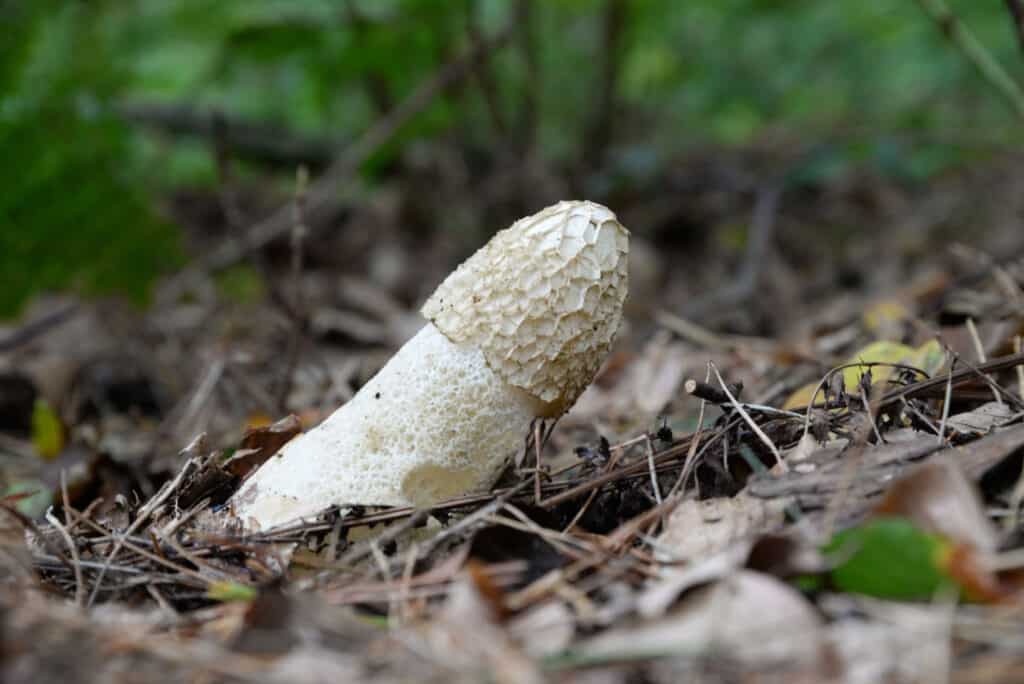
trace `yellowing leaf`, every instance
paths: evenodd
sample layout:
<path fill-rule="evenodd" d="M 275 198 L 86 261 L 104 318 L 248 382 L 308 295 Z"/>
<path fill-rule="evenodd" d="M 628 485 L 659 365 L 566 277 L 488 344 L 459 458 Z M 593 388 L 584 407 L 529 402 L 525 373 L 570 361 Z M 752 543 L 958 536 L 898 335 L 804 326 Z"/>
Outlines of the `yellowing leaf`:
<path fill-rule="evenodd" d="M 895 369 L 888 365 L 880 365 L 870 366 L 866 364 L 898 364 L 914 366 L 933 376 L 941 369 L 945 362 L 944 352 L 937 341 L 932 340 L 915 349 L 907 345 L 881 340 L 869 344 L 854 354 L 842 365 L 857 364 L 842 370 L 845 386 L 848 392 L 854 392 L 863 374 L 870 369 L 873 383 L 883 382 L 893 376 Z M 810 402 L 817 383 L 804 386 L 795 391 L 784 404 L 784 408 L 789 409 L 805 406 Z M 822 400 L 824 396 L 819 392 L 817 399 Z"/>
<path fill-rule="evenodd" d="M 876 336 L 886 337 L 892 330 L 898 330 L 899 324 L 911 317 L 911 312 L 905 305 L 895 300 L 890 299 L 876 302 L 863 311 L 862 317 L 865 328 Z"/>
<path fill-rule="evenodd" d="M 31 420 L 31 440 L 36 451 L 41 457 L 47 460 L 53 460 L 63 450 L 65 439 L 63 425 L 58 417 L 45 400 L 37 399 L 34 405 Z"/>
<path fill-rule="evenodd" d="M 223 581 L 212 582 L 208 587 L 206 594 L 209 599 L 220 601 L 250 601 L 256 598 L 258 592 L 254 588 L 234 582 L 225 580 Z"/>
<path fill-rule="evenodd" d="M 945 351 L 937 340 L 933 339 L 917 348 L 912 355 L 905 363 L 920 369 L 932 376 L 936 375 L 943 369 L 946 364 L 946 355 Z"/>

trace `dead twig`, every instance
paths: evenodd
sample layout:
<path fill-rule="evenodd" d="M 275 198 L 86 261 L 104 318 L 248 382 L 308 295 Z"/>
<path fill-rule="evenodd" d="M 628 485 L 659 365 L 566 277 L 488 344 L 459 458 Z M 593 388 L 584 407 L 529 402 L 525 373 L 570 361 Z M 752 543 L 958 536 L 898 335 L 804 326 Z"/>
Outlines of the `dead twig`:
<path fill-rule="evenodd" d="M 497 85 L 484 52 L 479 52 L 480 56 L 473 64 L 473 74 L 482 95 L 498 141 L 507 141 L 508 126 L 501 108 Z M 467 23 L 466 30 L 471 44 L 477 51 L 484 42 L 484 36 L 481 30 L 479 18 L 480 3 L 473 0 L 468 0 L 466 9 L 467 15 Z"/>
<path fill-rule="evenodd" d="M 74 572 L 75 582 L 75 602 L 80 608 L 83 604 L 85 586 L 80 558 L 78 551 L 77 546 L 66 528 L 56 517 L 51 510 L 46 511 L 45 518 L 58 532 L 64 540 L 68 547 Z M 65 515 L 68 515 L 67 510 L 65 510 Z"/>
<path fill-rule="evenodd" d="M 748 425 L 754 433 L 766 446 L 771 452 L 775 458 L 776 464 L 781 472 L 787 472 L 788 468 L 782 458 L 781 454 L 776 446 L 744 409 L 731 393 L 725 382 L 714 363 L 711 363 L 710 366 L 716 378 L 719 382 L 722 390 L 728 398 L 733 407 Z"/>
<path fill-rule="evenodd" d="M 0 340 L 0 353 L 9 352 L 29 342 L 45 332 L 66 322 L 75 316 L 79 311 L 79 305 L 72 302 L 23 325 Z"/>
<path fill-rule="evenodd" d="M 1024 401 L 1024 366 L 1019 365 L 1015 368 L 1016 372 L 1018 385 L 1018 392 L 1022 401 Z M 1014 353 L 1021 356 L 1022 350 L 1022 338 L 1019 334 L 1014 337 Z"/>
<path fill-rule="evenodd" d="M 999 63 L 984 45 L 951 10 L 944 0 L 917 0 L 918 4 L 935 23 L 944 36 L 958 49 L 979 74 L 1011 107 L 1018 116 L 1024 118 L 1024 93 L 1019 85 Z"/>
<path fill-rule="evenodd" d="M 646 444 L 647 446 L 647 459 L 650 475 L 652 488 L 656 502 L 659 506 L 664 502 L 661 494 L 656 470 L 654 462 L 654 450 L 652 441 L 647 434 Z"/>
<path fill-rule="evenodd" d="M 602 37 L 599 49 L 600 76 L 597 91 L 596 101 L 592 109 L 594 116 L 586 132 L 582 158 L 585 165 L 590 166 L 599 163 L 608 147 L 613 131 L 616 107 L 615 103 L 623 51 L 622 46 L 622 35 L 628 21 L 628 8 L 626 0 L 606 0 L 602 15 Z"/>
<path fill-rule="evenodd" d="M 190 458 L 177 474 L 174 479 L 164 485 L 140 510 L 136 518 L 123 534 L 119 534 L 100 571 L 86 606 L 91 607 L 94 602 L 102 584 L 103 579 L 109 566 L 116 558 L 122 547 L 129 543 L 125 540 L 136 532 L 151 515 L 168 500 L 186 478 L 199 466 L 196 458 Z"/>
<path fill-rule="evenodd" d="M 975 349 L 979 362 L 984 364 L 987 360 L 983 345 L 979 336 L 977 328 L 972 317 L 966 318 L 966 327 Z M 996 402 L 1001 405 L 1005 405 L 1001 392 L 995 388 L 991 388 Z M 985 375 L 986 380 L 991 384 L 995 382 L 987 375 Z"/>
<path fill-rule="evenodd" d="M 945 440 L 946 426 L 948 420 L 952 396 L 953 380 L 953 373 L 956 363 L 955 355 L 950 365 L 950 369 L 947 375 L 945 396 L 943 402 L 943 409 L 937 437 L 938 443 L 942 444 Z"/>
<path fill-rule="evenodd" d="M 724 404 L 729 403 L 729 397 L 725 392 L 705 382 L 701 382 L 692 378 L 686 380 L 684 384 L 684 391 L 688 394 L 702 400 L 717 404 Z M 743 388 L 742 384 L 738 383 L 728 385 L 729 392 L 735 396 L 739 395 Z"/>
<path fill-rule="evenodd" d="M 742 266 L 735 278 L 731 279 L 729 285 L 693 300 L 685 308 L 684 317 L 700 319 L 717 310 L 729 308 L 745 301 L 755 292 L 761 278 L 773 238 L 778 210 L 782 194 L 782 187 L 776 184 L 770 184 L 760 189 L 753 209 L 747 241 L 747 247 Z"/>
<path fill-rule="evenodd" d="M 234 156 L 279 167 L 290 168 L 303 164 L 322 169 L 331 161 L 332 153 L 341 147 L 341 140 L 303 135 L 285 128 L 245 119 L 230 113 L 205 111 L 188 104 L 164 104 L 141 102 L 123 102 L 114 106 L 116 114 L 127 121 L 172 136 L 183 136 L 215 141 Z"/>
<path fill-rule="evenodd" d="M 523 159 L 528 158 L 535 146 L 538 115 L 538 94 L 541 90 L 542 81 L 534 21 L 534 0 L 518 0 L 514 13 L 520 29 L 517 41 L 519 52 L 525 65 L 526 76 L 520 92 L 521 106 L 518 127 Z"/>
<path fill-rule="evenodd" d="M 308 232 L 308 228 L 305 221 L 305 209 L 308 180 L 308 173 L 304 167 L 300 167 L 297 172 L 293 209 L 294 221 L 291 231 L 291 265 L 292 296 L 288 313 L 292 320 L 286 351 L 284 371 L 276 404 L 280 413 L 288 413 L 287 399 L 292 389 L 295 370 L 299 360 L 299 353 L 308 314 L 302 289 L 303 253 L 303 244 Z"/>

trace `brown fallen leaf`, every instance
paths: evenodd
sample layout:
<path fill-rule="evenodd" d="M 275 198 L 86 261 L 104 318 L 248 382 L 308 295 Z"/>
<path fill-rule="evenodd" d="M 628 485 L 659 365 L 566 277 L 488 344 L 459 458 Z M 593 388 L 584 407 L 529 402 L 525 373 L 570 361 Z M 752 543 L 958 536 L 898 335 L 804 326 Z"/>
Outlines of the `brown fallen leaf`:
<path fill-rule="evenodd" d="M 249 429 L 242 438 L 239 449 L 223 464 L 223 468 L 232 475 L 243 478 L 275 454 L 289 441 L 302 431 L 300 419 L 293 413 L 268 426 Z"/>
<path fill-rule="evenodd" d="M 481 677 L 502 684 L 540 684 L 544 679 L 534 662 L 526 656 L 501 624 L 494 608 L 491 588 L 483 589 L 478 581 L 484 573 L 471 571 L 461 574 L 454 583 L 444 606 L 435 618 L 421 625 L 420 635 L 425 638 L 426 644 L 437 660 L 458 672 L 466 673 L 475 672 Z"/>
<path fill-rule="evenodd" d="M 658 556 L 667 561 L 681 561 L 703 558 L 723 550 L 738 541 L 751 539 L 760 534 L 775 531 L 784 524 L 784 510 L 791 500 L 786 497 L 770 499 L 761 499 L 742 492 L 731 498 L 722 497 L 702 501 L 687 500 L 680 503 L 667 520 L 656 550 Z"/>
<path fill-rule="evenodd" d="M 670 613 L 656 619 L 625 624 L 581 643 L 577 650 L 579 656 L 595 661 L 626 661 L 642 657 L 723 654 L 749 667 L 773 664 L 806 665 L 821 662 L 824 657 L 822 618 L 804 596 L 791 586 L 770 576 L 747 570 L 741 570 L 711 585 L 692 592 Z"/>
<path fill-rule="evenodd" d="M 956 542 L 988 552 L 995 551 L 999 542 L 999 533 L 986 513 L 980 497 L 973 484 L 949 454 L 940 454 L 915 469 L 889 487 L 881 502 L 875 508 L 873 513 L 877 515 L 904 516 L 924 530 L 941 534 Z"/>

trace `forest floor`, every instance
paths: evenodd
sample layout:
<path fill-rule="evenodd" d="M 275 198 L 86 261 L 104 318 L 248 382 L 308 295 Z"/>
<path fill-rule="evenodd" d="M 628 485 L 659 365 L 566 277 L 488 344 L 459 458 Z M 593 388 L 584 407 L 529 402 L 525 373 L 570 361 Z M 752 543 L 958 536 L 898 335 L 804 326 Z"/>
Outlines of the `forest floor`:
<path fill-rule="evenodd" d="M 779 157 L 757 149 L 695 151 L 638 183 L 556 183 L 536 167 L 479 185 L 459 157 L 440 145 L 409 155 L 389 180 L 357 200 L 325 206 L 313 197 L 280 202 L 295 220 L 266 240 L 246 229 L 275 205 L 267 188 L 239 183 L 227 193 L 184 192 L 167 200 L 165 211 L 185 228 L 193 265 L 161 283 L 148 310 L 59 294 L 39 299 L 0 333 L 0 467 L 8 493 L 0 505 L 0 676 L 5 682 L 168 681 L 831 682 L 1016 682 L 1024 679 L 1024 541 L 1020 519 L 1024 457 L 1024 181 L 1012 154 L 915 185 L 856 171 L 811 183 L 776 182 Z M 216 526 L 216 512 L 254 466 L 347 400 L 423 322 L 415 309 L 456 263 L 514 219 L 588 187 L 604 187 L 599 196 L 632 231 L 628 319 L 598 379 L 541 444 L 530 443 L 494 489 L 444 502 L 429 510 L 367 507 L 245 537 Z"/>

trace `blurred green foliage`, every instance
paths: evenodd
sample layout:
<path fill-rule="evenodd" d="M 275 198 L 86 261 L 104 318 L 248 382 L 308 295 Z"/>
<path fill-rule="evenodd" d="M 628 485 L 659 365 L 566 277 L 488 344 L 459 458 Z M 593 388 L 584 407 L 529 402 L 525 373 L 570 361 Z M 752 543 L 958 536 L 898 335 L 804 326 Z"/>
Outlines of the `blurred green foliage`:
<path fill-rule="evenodd" d="M 214 152 L 194 139 L 160 137 L 127 125 L 114 114 L 119 102 L 180 104 L 332 139 L 352 139 L 426 77 L 468 45 L 470 20 L 485 34 L 502 27 L 519 3 L 509 0 L 438 2 L 431 0 L 102 0 L 86 3 L 33 0 L 0 0 L 5 37 L 0 43 L 0 180 L 0 315 L 11 314 L 35 290 L 74 286 L 88 292 L 123 291 L 141 299 L 154 274 L 180 263 L 174 231 L 155 216 L 156 198 L 175 187 L 216 182 Z M 803 175 L 823 179 L 865 163 L 896 177 L 923 178 L 982 150 L 1021 142 L 1020 124 L 912 1 L 826 2 L 803 0 L 626 0 L 617 54 L 620 61 L 614 117 L 616 143 L 638 167 L 657 168 L 662 161 L 694 144 L 744 144 L 780 130 L 824 141 Z M 500 137 L 483 96 L 473 82 L 437 100 L 375 159 L 384 162 L 411 140 L 455 133 L 469 145 L 490 150 L 501 141 L 526 144 L 519 134 L 536 120 L 538 149 L 554 164 L 578 160 L 598 101 L 605 53 L 604 0 L 533 0 L 529 28 L 490 62 L 498 108 L 514 134 Z M 952 0 L 953 9 L 1015 77 L 1023 65 L 1003 3 Z"/>
<path fill-rule="evenodd" d="M 73 287 L 84 292 L 123 292 L 141 302 L 155 273 L 179 262 L 175 229 L 153 216 L 152 201 L 134 173 L 128 130 L 105 110 L 105 103 L 129 83 L 108 57 L 99 24 L 83 5 L 41 3 L 5 3 L 0 6 L 5 26 L 0 69 L 0 190 L 0 316 L 14 314 L 32 292 Z"/>

